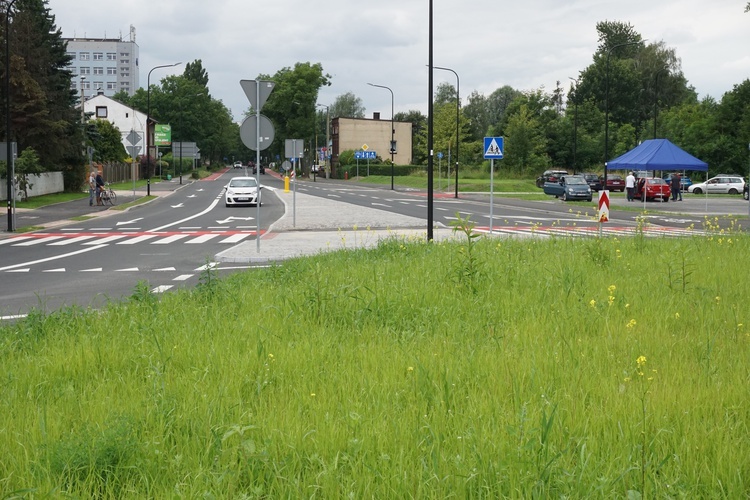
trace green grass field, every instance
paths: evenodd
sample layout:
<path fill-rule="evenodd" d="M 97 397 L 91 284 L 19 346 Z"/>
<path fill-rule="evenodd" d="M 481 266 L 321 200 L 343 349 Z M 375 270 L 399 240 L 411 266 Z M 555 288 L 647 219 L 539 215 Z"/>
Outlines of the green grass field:
<path fill-rule="evenodd" d="M 143 283 L 128 300 L 95 312 L 71 308 L 49 315 L 37 313 L 0 329 L 0 490 L 2 498 L 176 498 L 746 498 L 750 493 L 750 318 L 746 266 L 750 238 L 724 231 L 709 237 L 665 239 L 637 235 L 626 239 L 496 239 L 467 237 L 460 244 L 391 240 L 370 251 L 343 250 L 218 279 L 208 270 L 197 289 L 154 297 Z"/>

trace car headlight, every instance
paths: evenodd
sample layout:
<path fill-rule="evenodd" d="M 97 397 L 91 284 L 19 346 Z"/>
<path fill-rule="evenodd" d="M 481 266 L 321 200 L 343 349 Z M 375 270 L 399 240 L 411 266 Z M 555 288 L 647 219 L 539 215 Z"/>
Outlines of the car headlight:
<path fill-rule="evenodd" d="M 227 190 L 227 195 L 230 196 L 234 196 L 234 192 L 230 189 Z"/>

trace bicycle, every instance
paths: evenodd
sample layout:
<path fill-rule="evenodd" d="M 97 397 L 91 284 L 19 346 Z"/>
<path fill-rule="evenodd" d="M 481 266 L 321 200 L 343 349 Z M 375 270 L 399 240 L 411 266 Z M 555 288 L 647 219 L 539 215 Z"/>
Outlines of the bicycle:
<path fill-rule="evenodd" d="M 100 196 L 103 204 L 107 204 L 114 205 L 116 202 L 117 195 L 116 194 L 111 187 L 109 183 L 105 183 L 105 185 L 101 192 Z"/>

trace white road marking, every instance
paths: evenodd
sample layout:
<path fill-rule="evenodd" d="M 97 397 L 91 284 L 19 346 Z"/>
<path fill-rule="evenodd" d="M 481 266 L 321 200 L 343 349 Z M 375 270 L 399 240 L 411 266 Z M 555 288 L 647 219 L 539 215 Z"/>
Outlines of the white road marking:
<path fill-rule="evenodd" d="M 161 285 L 151 290 L 151 293 L 157 294 L 158 293 L 162 293 L 167 291 L 173 287 L 172 285 Z"/>
<path fill-rule="evenodd" d="M 154 245 L 159 244 L 168 244 L 190 236 L 190 234 L 180 234 L 176 235 L 172 235 L 153 242 L 150 243 Z"/>
<path fill-rule="evenodd" d="M 249 236 L 251 236 L 247 233 L 243 233 L 245 234 L 236 234 L 226 238 L 220 241 L 219 243 L 235 243 L 240 241 L 244 239 Z"/>
<path fill-rule="evenodd" d="M 139 268 L 138 267 L 134 267 L 132 268 L 116 269 L 115 272 L 138 272 L 139 270 Z"/>
<path fill-rule="evenodd" d="M 51 237 L 40 238 L 22 242 L 17 244 L 13 244 L 12 246 L 30 246 L 40 244 L 46 244 L 51 242 L 62 238 L 62 236 L 49 236 Z"/>
<path fill-rule="evenodd" d="M 187 244 L 198 244 L 203 243 L 212 239 L 220 235 L 216 234 L 204 234 L 193 239 L 185 242 Z"/>
<path fill-rule="evenodd" d="M 64 268 L 57 268 L 55 269 L 45 270 L 41 272 L 49 273 L 58 272 L 64 272 L 67 270 Z"/>
<path fill-rule="evenodd" d="M 83 241 L 90 240 L 96 236 L 90 235 L 88 236 L 80 236 L 72 238 L 66 238 L 65 240 L 53 242 L 48 246 L 63 246 L 81 242 Z"/>
<path fill-rule="evenodd" d="M 107 244 L 120 239 L 127 237 L 127 235 L 122 234 L 124 235 L 116 235 L 110 236 L 97 240 L 96 240 L 89 242 L 83 243 L 84 245 L 88 245 Z"/>
<path fill-rule="evenodd" d="M 143 235 L 130 239 L 116 243 L 118 245 L 131 245 L 139 243 L 156 237 L 158 235 L 152 234 L 154 235 Z"/>
<path fill-rule="evenodd" d="M 0 271 L 4 271 L 12 269 L 16 269 L 36 264 L 62 259 L 67 257 L 84 253 L 91 251 L 100 249 L 106 247 L 106 245 L 98 245 L 68 253 L 24 263 L 17 264 L 0 268 Z"/>
<path fill-rule="evenodd" d="M 185 281 L 195 275 L 191 274 L 184 274 L 174 278 L 173 281 Z"/>
<path fill-rule="evenodd" d="M 166 267 L 168 268 L 164 268 L 154 269 L 155 272 L 175 271 L 176 271 L 176 268 L 174 267 Z"/>

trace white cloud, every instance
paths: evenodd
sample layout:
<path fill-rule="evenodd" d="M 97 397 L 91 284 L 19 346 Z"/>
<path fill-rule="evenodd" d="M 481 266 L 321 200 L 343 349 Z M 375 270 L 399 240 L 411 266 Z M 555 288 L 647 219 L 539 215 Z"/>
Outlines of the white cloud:
<path fill-rule="evenodd" d="M 396 112 L 427 108 L 428 1 L 402 0 L 355 1 L 349 0 L 268 0 L 264 1 L 228 0 L 201 1 L 195 0 L 130 0 L 49 0 L 49 6 L 64 36 L 112 37 L 127 36 L 130 25 L 136 26 L 141 65 L 141 84 L 145 86 L 147 73 L 153 66 L 182 61 L 184 66 L 151 74 L 153 82 L 168 74 L 181 73 L 186 63 L 200 58 L 208 73 L 211 94 L 225 103 L 238 119 L 249 105 L 238 82 L 303 62 L 320 63 L 332 77 L 332 86 L 321 89 L 319 103 L 331 103 L 337 96 L 350 91 L 362 99 L 368 115 L 379 110 L 386 119 L 390 114 L 390 93 L 366 85 L 367 81 L 388 86 L 394 91 Z M 749 77 L 750 14 L 744 14 L 744 0 L 630 0 L 529 0 L 509 3 L 486 0 L 459 3 L 447 0 L 433 0 L 433 64 L 453 68 L 460 76 L 462 97 L 476 90 L 486 95 L 505 84 L 523 90 L 543 87 L 550 92 L 559 80 L 564 87 L 590 63 L 598 42 L 595 24 L 604 20 L 628 22 L 651 43 L 662 40 L 681 57 L 684 74 L 701 96 L 708 95 L 718 98 Z M 452 72 L 435 71 L 435 83 L 456 81 Z"/>

